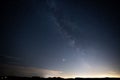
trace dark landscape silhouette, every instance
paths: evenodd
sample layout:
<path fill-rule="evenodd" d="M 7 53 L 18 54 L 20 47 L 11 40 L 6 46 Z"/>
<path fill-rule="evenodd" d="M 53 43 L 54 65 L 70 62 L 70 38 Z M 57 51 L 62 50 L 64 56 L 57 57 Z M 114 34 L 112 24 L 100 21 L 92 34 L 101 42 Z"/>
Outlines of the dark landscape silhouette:
<path fill-rule="evenodd" d="M 0 76 L 0 80 L 120 80 L 120 78 L 113 78 L 109 77 L 101 78 L 83 78 L 79 77 L 73 78 L 68 78 L 54 77 L 50 77 L 46 78 L 35 76 L 30 77 L 26 77 L 12 76 Z"/>

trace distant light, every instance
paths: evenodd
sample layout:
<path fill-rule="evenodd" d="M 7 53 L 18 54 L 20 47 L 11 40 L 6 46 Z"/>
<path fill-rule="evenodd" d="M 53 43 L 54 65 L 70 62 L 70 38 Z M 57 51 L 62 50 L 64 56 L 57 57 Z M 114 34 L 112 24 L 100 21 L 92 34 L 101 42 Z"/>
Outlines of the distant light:
<path fill-rule="evenodd" d="M 3 77 L 0 78 L 3 79 Z"/>
<path fill-rule="evenodd" d="M 5 76 L 5 79 L 7 79 L 7 76 Z"/>
<path fill-rule="evenodd" d="M 5 77 L 1 77 L 1 79 L 7 79 L 7 76 L 3 76 Z"/>

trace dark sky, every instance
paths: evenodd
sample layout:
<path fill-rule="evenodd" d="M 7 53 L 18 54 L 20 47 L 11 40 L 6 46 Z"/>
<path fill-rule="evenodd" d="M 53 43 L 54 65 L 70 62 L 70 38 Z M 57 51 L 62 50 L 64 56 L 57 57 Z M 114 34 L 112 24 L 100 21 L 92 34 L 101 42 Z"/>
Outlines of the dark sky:
<path fill-rule="evenodd" d="M 119 0 L 7 0 L 1 0 L 0 4 L 1 25 L 0 23 L 1 38 L 0 42 L 1 46 L 0 55 L 0 75 L 7 75 L 30 76 L 38 76 L 47 77 L 51 76 L 72 77 L 77 77 L 75 76 L 84 77 L 120 77 L 120 62 L 119 64 L 120 58 L 120 35 L 119 37 L 120 31 L 120 11 Z"/>

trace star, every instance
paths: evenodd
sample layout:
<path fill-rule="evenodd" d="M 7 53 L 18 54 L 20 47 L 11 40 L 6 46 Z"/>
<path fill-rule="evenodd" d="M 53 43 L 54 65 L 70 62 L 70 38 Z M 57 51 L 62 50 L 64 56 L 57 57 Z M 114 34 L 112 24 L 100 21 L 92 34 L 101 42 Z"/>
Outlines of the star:
<path fill-rule="evenodd" d="M 62 61 L 65 62 L 66 60 L 67 59 L 63 58 Z"/>

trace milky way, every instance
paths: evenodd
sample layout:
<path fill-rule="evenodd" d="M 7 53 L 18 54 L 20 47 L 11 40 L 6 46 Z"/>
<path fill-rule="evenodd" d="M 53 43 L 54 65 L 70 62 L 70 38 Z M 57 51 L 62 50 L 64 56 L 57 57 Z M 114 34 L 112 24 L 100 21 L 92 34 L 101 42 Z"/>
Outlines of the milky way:
<path fill-rule="evenodd" d="M 80 49 L 79 47 L 81 46 L 81 51 L 84 45 L 82 44 L 83 42 L 82 43 L 83 36 L 82 35 L 84 34 L 79 31 L 76 30 L 80 28 L 73 22 L 67 19 L 66 19 L 65 15 L 63 11 L 64 8 L 62 7 L 57 6 L 56 2 L 54 0 L 48 1 L 50 0 L 47 0 L 48 8 L 51 13 L 51 15 L 55 24 L 56 24 L 56 28 L 57 26 L 59 31 L 63 36 L 64 37 L 68 40 L 70 46 L 76 49 L 76 51 L 79 51 Z M 74 34 L 78 34 L 78 36 L 76 35 Z"/>

